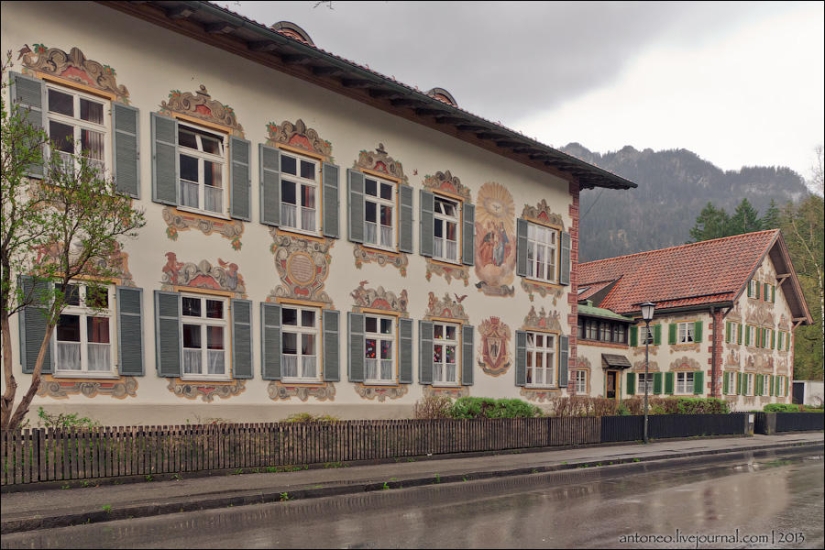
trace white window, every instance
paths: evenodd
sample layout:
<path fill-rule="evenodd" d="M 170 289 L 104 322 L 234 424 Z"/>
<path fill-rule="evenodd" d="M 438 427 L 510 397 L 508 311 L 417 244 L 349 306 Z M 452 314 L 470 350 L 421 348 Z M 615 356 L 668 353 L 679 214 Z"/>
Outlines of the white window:
<path fill-rule="evenodd" d="M 764 375 L 763 377 L 761 391 L 761 396 L 770 396 L 770 384 L 772 379 L 771 375 Z"/>
<path fill-rule="evenodd" d="M 581 395 L 587 395 L 587 371 L 581 370 L 576 370 L 575 373 L 575 393 Z"/>
<path fill-rule="evenodd" d="M 771 343 L 773 335 L 773 329 L 767 328 L 765 329 L 764 330 L 764 339 L 762 343 L 762 347 L 766 349 L 772 348 L 771 347 Z"/>
<path fill-rule="evenodd" d="M 526 352 L 527 357 L 526 382 L 528 386 L 541 387 L 554 387 L 556 383 L 556 336 L 552 334 L 533 332 L 528 332 Z"/>
<path fill-rule="evenodd" d="M 53 144 L 53 150 L 61 156 L 66 164 L 76 164 L 76 155 L 83 154 L 102 172 L 110 160 L 111 152 L 107 150 L 106 144 L 110 142 L 109 114 L 110 110 L 109 101 L 77 91 L 48 84 L 47 89 L 47 104 L 48 132 Z"/>
<path fill-rule="evenodd" d="M 653 331 L 652 327 L 645 326 L 641 326 L 639 329 L 639 346 L 644 346 L 646 342 L 651 346 L 654 342 Z"/>
<path fill-rule="evenodd" d="M 396 321 L 394 317 L 389 317 L 370 315 L 365 315 L 365 383 L 390 383 L 395 382 L 395 373 L 396 359 L 394 349 L 396 329 L 395 329 Z"/>
<path fill-rule="evenodd" d="M 281 328 L 282 332 L 282 372 L 284 381 L 301 382 L 316 382 L 320 380 L 320 370 L 318 366 L 319 332 L 319 324 L 320 310 L 313 308 L 284 306 L 281 308 L 282 314 Z"/>
<path fill-rule="evenodd" d="M 678 324 L 677 339 L 677 343 L 693 343 L 695 340 L 694 332 L 695 328 L 695 324 L 692 322 L 682 322 Z"/>
<path fill-rule="evenodd" d="M 433 322 L 433 348 L 434 352 L 433 361 L 433 384 L 458 384 L 458 368 L 457 370 L 459 343 L 458 339 L 459 329 L 459 325 L 448 323 Z"/>
<path fill-rule="evenodd" d="M 736 344 L 738 337 L 739 323 L 732 321 L 727 321 L 726 340 L 727 343 Z"/>
<path fill-rule="evenodd" d="M 745 378 L 745 395 L 750 396 L 754 395 L 754 373 L 747 373 L 743 375 Z"/>
<path fill-rule="evenodd" d="M 395 206 L 394 197 L 395 185 L 370 176 L 364 176 L 364 204 L 365 210 L 364 243 L 383 248 L 394 249 L 396 245 L 395 240 Z"/>
<path fill-rule="evenodd" d="M 749 281 L 748 286 L 748 297 L 751 297 L 758 298 L 758 283 L 757 281 L 753 279 Z"/>
<path fill-rule="evenodd" d="M 726 381 L 726 385 L 727 389 L 726 394 L 729 395 L 734 395 L 737 393 L 736 380 L 736 372 L 732 371 L 728 371 L 724 373 Z"/>
<path fill-rule="evenodd" d="M 317 233 L 319 228 L 317 203 L 319 196 L 318 178 L 320 173 L 318 161 L 302 157 L 281 151 L 281 208 L 280 217 L 282 226 L 313 233 Z"/>
<path fill-rule="evenodd" d="M 745 346 L 754 346 L 754 336 L 755 328 L 751 326 L 745 325 Z"/>
<path fill-rule="evenodd" d="M 183 377 L 211 377 L 224 378 L 228 377 L 226 350 L 228 333 L 228 300 L 221 297 L 184 295 L 182 299 L 183 366 Z"/>
<path fill-rule="evenodd" d="M 225 214 L 226 177 L 227 173 L 225 154 L 227 136 L 179 123 L 178 128 L 180 189 L 180 206 L 187 207 L 211 213 Z"/>
<path fill-rule="evenodd" d="M 456 263 L 460 260 L 459 252 L 460 232 L 460 203 L 436 195 L 434 199 L 434 239 L 433 258 Z"/>
<path fill-rule="evenodd" d="M 55 374 L 111 374 L 113 370 L 113 318 L 111 306 L 113 302 L 113 287 L 81 284 L 70 284 L 60 289 L 65 297 L 65 307 L 59 318 L 55 331 Z"/>
<path fill-rule="evenodd" d="M 654 374 L 649 372 L 646 376 L 645 373 L 638 373 L 638 385 L 637 394 L 643 395 L 645 392 L 645 387 L 647 387 L 647 391 L 648 395 L 653 394 L 653 384 Z"/>
<path fill-rule="evenodd" d="M 785 397 L 786 381 L 786 377 L 783 375 L 777 375 L 776 378 L 776 397 Z"/>
<path fill-rule="evenodd" d="M 678 372 L 676 375 L 676 394 L 694 394 L 694 372 Z"/>
<path fill-rule="evenodd" d="M 554 283 L 558 282 L 557 256 L 558 252 L 558 230 L 534 224 L 529 222 L 527 234 L 527 257 L 528 269 L 527 274 L 528 278 Z"/>

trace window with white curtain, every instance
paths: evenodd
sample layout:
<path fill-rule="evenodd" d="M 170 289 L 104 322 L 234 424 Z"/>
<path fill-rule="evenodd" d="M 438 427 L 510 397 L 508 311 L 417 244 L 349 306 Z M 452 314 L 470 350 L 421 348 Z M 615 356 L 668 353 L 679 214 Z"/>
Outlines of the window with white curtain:
<path fill-rule="evenodd" d="M 281 181 L 281 204 L 280 221 L 282 227 L 313 233 L 317 233 L 320 228 L 317 205 L 319 197 L 318 177 L 320 173 L 319 162 L 313 159 L 282 151 L 280 155 Z"/>
<path fill-rule="evenodd" d="M 58 286 L 57 290 L 63 293 L 65 306 L 55 328 L 54 348 L 55 375 L 112 375 L 114 366 L 112 345 L 114 324 L 112 312 L 113 296 L 113 287 L 106 285 L 69 284 L 64 287 Z"/>
<path fill-rule="evenodd" d="M 395 184 L 370 176 L 364 176 L 364 244 L 390 249 L 394 249 L 396 245 L 395 230 Z"/>
<path fill-rule="evenodd" d="M 228 300 L 222 297 L 198 295 L 183 295 L 181 299 L 182 307 L 183 363 L 183 378 L 228 378 L 229 374 L 227 366 L 228 331 Z"/>
<path fill-rule="evenodd" d="M 367 314 L 364 319 L 365 325 L 365 372 L 364 377 L 365 383 L 393 383 L 396 378 L 395 372 L 396 360 L 395 350 L 396 328 L 396 321 L 395 317 L 373 315 Z"/>
<path fill-rule="evenodd" d="M 110 134 L 110 102 L 102 98 L 65 87 L 47 84 L 47 120 L 49 137 L 52 142 L 52 153 L 60 155 L 67 166 L 78 166 L 78 154 L 87 157 L 100 172 L 105 172 L 111 153 L 107 148 L 107 143 L 111 143 Z"/>
<path fill-rule="evenodd" d="M 527 343 L 526 352 L 527 356 L 526 385 L 532 387 L 553 387 L 557 386 L 556 371 L 557 338 L 555 334 L 538 332 L 527 332 Z"/>
<path fill-rule="evenodd" d="M 226 164 L 225 153 L 227 136 L 197 127 L 179 123 L 178 130 L 180 189 L 180 198 L 179 205 L 211 213 L 226 214 Z"/>
<path fill-rule="evenodd" d="M 283 382 L 317 382 L 321 380 L 321 372 L 319 368 L 319 326 L 320 310 L 316 308 L 283 305 L 281 309 L 281 324 L 282 342 L 281 353 Z"/>

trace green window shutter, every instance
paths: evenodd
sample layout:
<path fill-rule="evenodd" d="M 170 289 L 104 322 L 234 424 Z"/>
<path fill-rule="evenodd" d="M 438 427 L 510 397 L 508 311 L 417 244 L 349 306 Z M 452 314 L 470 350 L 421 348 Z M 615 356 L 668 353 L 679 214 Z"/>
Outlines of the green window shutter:
<path fill-rule="evenodd" d="M 253 379 L 252 344 L 252 302 L 248 300 L 232 299 L 230 303 L 232 323 L 232 352 L 233 362 L 232 371 L 234 379 Z"/>
<path fill-rule="evenodd" d="M 666 372 L 665 375 L 665 391 L 664 389 L 665 394 L 672 395 L 674 392 L 674 372 Z"/>
<path fill-rule="evenodd" d="M 276 226 L 280 225 L 280 193 L 281 189 L 280 172 L 280 154 L 278 149 L 260 144 L 259 145 L 260 211 L 260 222 L 265 225 Z"/>
<path fill-rule="evenodd" d="M 753 286 L 754 280 L 753 282 L 752 280 L 748 282 L 747 289 L 747 297 L 749 297 L 749 298 L 753 296 Z"/>
<path fill-rule="evenodd" d="M 46 91 L 43 81 L 14 72 L 10 72 L 10 97 L 23 108 L 21 114 L 30 125 L 38 130 L 43 130 L 47 127 L 46 114 L 43 107 L 46 103 L 45 99 Z M 36 178 L 42 178 L 44 173 L 44 164 L 34 164 L 27 168 L 26 175 Z"/>
<path fill-rule="evenodd" d="M 176 207 L 178 201 L 179 164 L 178 159 L 178 123 L 173 119 L 151 112 L 152 162 L 152 201 Z"/>
<path fill-rule="evenodd" d="M 330 238 L 339 238 L 340 234 L 339 209 L 340 211 L 339 188 L 339 167 L 333 164 L 323 163 L 323 203 L 324 207 L 323 218 L 323 235 Z"/>
<path fill-rule="evenodd" d="M 654 326 L 653 327 L 653 345 L 660 345 L 661 343 L 661 337 L 662 325 L 656 325 Z"/>
<path fill-rule="evenodd" d="M 560 343 L 559 362 L 559 388 L 566 388 L 568 384 L 569 370 L 569 336 L 561 336 L 559 339 Z"/>
<path fill-rule="evenodd" d="M 783 396 L 788 396 L 789 377 L 783 377 L 784 385 L 784 389 Z"/>
<path fill-rule="evenodd" d="M 561 232 L 561 249 L 560 272 L 560 284 L 565 285 L 570 285 L 571 258 L 571 237 L 569 232 Z"/>
<path fill-rule="evenodd" d="M 754 298 L 759 299 L 761 298 L 761 283 L 758 281 L 755 282 L 755 287 Z"/>
<path fill-rule="evenodd" d="M 630 346 L 635 348 L 638 344 L 638 335 L 639 331 L 638 327 L 634 326 L 630 326 Z"/>
<path fill-rule="evenodd" d="M 461 384 L 467 386 L 473 385 L 474 381 L 474 327 L 469 325 L 462 326 L 462 361 Z"/>
<path fill-rule="evenodd" d="M 420 240 L 419 244 L 420 254 L 427 257 L 432 257 L 434 248 L 434 194 L 428 191 L 422 189 L 419 193 L 420 201 Z"/>
<path fill-rule="evenodd" d="M 524 331 L 516 331 L 516 358 L 515 381 L 515 386 L 526 386 L 527 353 L 526 349 L 527 345 L 527 333 Z"/>
<path fill-rule="evenodd" d="M 743 326 L 744 325 L 740 324 L 737 327 L 737 344 L 741 345 L 742 344 L 743 332 Z"/>
<path fill-rule="evenodd" d="M 261 303 L 261 359 L 262 379 L 267 380 L 278 380 L 282 379 L 281 356 L 282 346 L 281 323 L 281 306 L 276 304 L 268 303 Z"/>
<path fill-rule="evenodd" d="M 162 377 L 180 377 L 182 372 L 182 349 L 180 316 L 181 312 L 181 298 L 179 293 L 158 291 L 154 291 L 155 304 L 155 328 L 156 360 L 158 375 Z"/>
<path fill-rule="evenodd" d="M 669 336 L 668 334 L 668 344 L 672 345 L 676 344 L 677 338 L 677 330 L 678 326 L 675 322 L 668 325 Z"/>
<path fill-rule="evenodd" d="M 465 265 L 474 265 L 474 229 L 475 207 L 471 204 L 463 203 L 462 210 L 463 215 L 462 220 L 462 263 Z"/>
<path fill-rule="evenodd" d="M 348 169 L 348 192 L 349 222 L 348 233 L 350 242 L 363 243 L 364 237 L 364 216 L 365 212 L 364 199 L 364 177 L 362 173 Z M 361 362 L 363 368 L 363 359 Z"/>
<path fill-rule="evenodd" d="M 20 310 L 19 327 L 20 348 L 22 372 L 26 374 L 33 373 L 42 342 L 46 335 L 48 323 L 46 308 L 35 305 L 28 305 Z M 53 294 L 53 284 L 45 279 L 34 279 L 28 276 L 20 277 L 19 284 L 27 300 L 34 304 L 42 304 L 47 300 L 51 301 Z M 50 339 L 40 374 L 53 374 L 52 346 Z"/>
<path fill-rule="evenodd" d="M 117 286 L 118 332 L 119 373 L 124 376 L 141 376 L 145 374 L 144 365 L 142 308 L 143 289 Z"/>
<path fill-rule="evenodd" d="M 776 302 L 776 288 L 777 287 L 773 286 L 771 288 L 771 302 L 774 303 Z"/>
<path fill-rule="evenodd" d="M 414 223 L 413 206 L 413 198 L 414 192 L 411 186 L 399 184 L 399 222 L 398 235 L 399 237 L 398 248 L 400 252 L 409 253 L 413 253 L 413 227 Z"/>
<path fill-rule="evenodd" d="M 727 372 L 723 373 L 723 394 L 728 396 L 729 392 L 729 377 Z"/>
<path fill-rule="evenodd" d="M 419 321 L 419 384 L 433 384 L 433 358 L 434 354 L 433 339 L 433 323 L 426 321 Z"/>
<path fill-rule="evenodd" d="M 791 344 L 791 335 L 792 333 L 788 332 L 790 333 L 787 333 L 785 350 L 788 351 L 790 350 Z"/>
<path fill-rule="evenodd" d="M 776 334 L 775 330 L 771 330 L 771 342 L 770 347 L 772 350 L 776 349 Z"/>
<path fill-rule="evenodd" d="M 735 377 L 736 383 L 736 395 L 742 395 L 742 373 L 737 372 Z"/>
<path fill-rule="evenodd" d="M 133 107 L 114 102 L 112 111 L 113 119 L 113 154 L 114 164 L 112 172 L 114 176 L 116 187 L 118 191 L 136 199 L 140 199 L 139 144 L 139 110 Z"/>
<path fill-rule="evenodd" d="M 731 323 L 728 321 L 726 321 L 726 327 L 725 340 L 726 344 L 731 342 Z"/>
<path fill-rule="evenodd" d="M 348 378 L 350 382 L 364 382 L 365 360 L 365 338 L 364 331 L 365 319 L 363 314 L 348 312 L 348 340 L 349 344 L 348 357 Z"/>
<path fill-rule="evenodd" d="M 518 276 L 527 276 L 528 272 L 528 256 L 527 252 L 528 246 L 528 241 L 527 237 L 528 231 L 528 223 L 525 219 L 517 218 L 517 258 L 516 267 Z"/>
<path fill-rule="evenodd" d="M 232 218 L 247 221 L 251 220 L 251 195 L 250 191 L 251 181 L 251 143 L 246 140 L 232 136 L 230 140 L 231 163 L 230 172 L 231 189 L 230 194 L 230 214 Z"/>
<path fill-rule="evenodd" d="M 703 321 L 696 321 L 694 328 L 694 342 L 698 343 L 702 343 L 703 331 Z"/>
<path fill-rule="evenodd" d="M 662 381 L 662 372 L 653 373 L 653 393 L 657 395 L 662 394 L 662 390 L 663 386 Z"/>
<path fill-rule="evenodd" d="M 772 384 L 772 395 L 778 396 L 780 392 L 780 388 L 781 376 L 774 376 L 774 378 Z"/>
<path fill-rule="evenodd" d="M 402 317 L 399 321 L 399 383 L 404 384 L 412 384 L 413 380 L 413 364 L 412 360 L 413 336 L 413 320 Z"/>
<path fill-rule="evenodd" d="M 704 392 L 704 372 L 700 371 L 694 373 L 694 395 L 702 395 Z"/>
<path fill-rule="evenodd" d="M 627 395 L 635 395 L 636 391 L 636 374 L 629 372 L 627 375 Z"/>
<path fill-rule="evenodd" d="M 333 310 L 323 310 L 323 347 L 324 351 L 323 366 L 323 377 L 326 382 L 340 382 L 340 355 L 339 336 L 340 312 Z"/>

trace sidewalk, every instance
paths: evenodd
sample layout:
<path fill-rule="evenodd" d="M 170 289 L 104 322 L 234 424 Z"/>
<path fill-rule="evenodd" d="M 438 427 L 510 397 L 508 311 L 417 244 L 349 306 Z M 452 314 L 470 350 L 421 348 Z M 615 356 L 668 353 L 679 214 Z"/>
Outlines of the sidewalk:
<path fill-rule="evenodd" d="M 597 446 L 459 458 L 429 458 L 403 462 L 324 469 L 312 469 L 293 472 L 210 476 L 168 481 L 146 482 L 62 490 L 56 489 L 5 492 L 2 496 L 0 533 L 7 533 L 189 511 L 281 501 L 286 494 L 292 500 L 356 493 L 387 488 L 392 489 L 505 476 L 549 472 L 580 467 L 677 459 L 688 459 L 711 455 L 810 448 L 823 450 L 825 435 L 820 431 L 765 436 L 654 441 L 647 445 L 638 443 Z"/>

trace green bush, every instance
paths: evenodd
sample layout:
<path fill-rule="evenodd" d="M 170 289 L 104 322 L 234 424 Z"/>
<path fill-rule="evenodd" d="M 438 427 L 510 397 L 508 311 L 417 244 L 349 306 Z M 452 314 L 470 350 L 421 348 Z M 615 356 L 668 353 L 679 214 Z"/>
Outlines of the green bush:
<path fill-rule="evenodd" d="M 452 400 L 450 397 L 441 395 L 429 395 L 416 402 L 414 406 L 414 419 L 441 419 L 450 418 L 450 409 L 452 405 Z"/>
<path fill-rule="evenodd" d="M 323 414 L 314 415 L 310 413 L 296 413 L 288 416 L 284 421 L 290 423 L 315 422 L 337 422 L 341 419 L 333 415 Z"/>
<path fill-rule="evenodd" d="M 798 404 L 776 403 L 772 403 L 764 406 L 763 411 L 767 413 L 788 412 L 800 412 L 801 408 Z"/>
<path fill-rule="evenodd" d="M 678 397 L 676 405 L 677 414 L 726 414 L 730 412 L 728 404 L 725 400 L 714 398 L 702 398 Z"/>
<path fill-rule="evenodd" d="M 38 416 L 40 420 L 40 424 L 47 428 L 72 429 L 83 429 L 88 430 L 100 427 L 100 423 L 88 417 L 79 417 L 77 413 L 66 414 L 62 413 L 56 415 L 52 414 L 46 413 L 42 406 L 38 408 Z"/>
<path fill-rule="evenodd" d="M 497 399 L 482 397 L 461 397 L 455 401 L 450 408 L 450 417 L 457 419 L 496 418 L 529 418 L 543 416 L 540 408 L 519 399 Z"/>

